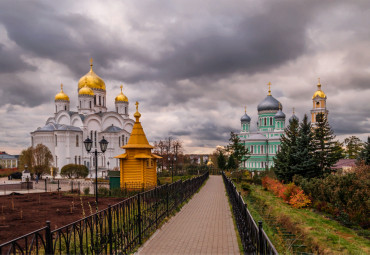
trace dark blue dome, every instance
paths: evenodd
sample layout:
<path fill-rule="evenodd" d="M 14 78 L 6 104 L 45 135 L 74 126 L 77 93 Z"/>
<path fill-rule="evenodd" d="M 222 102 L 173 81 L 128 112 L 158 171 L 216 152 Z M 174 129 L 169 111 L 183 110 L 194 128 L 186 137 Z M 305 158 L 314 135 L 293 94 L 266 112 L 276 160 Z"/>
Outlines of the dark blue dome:
<path fill-rule="evenodd" d="M 274 98 L 273 96 L 269 95 L 258 105 L 257 109 L 259 110 L 257 111 L 277 110 L 275 111 L 279 110 L 279 101 Z"/>
<path fill-rule="evenodd" d="M 289 122 L 290 122 L 294 119 L 296 119 L 299 123 L 299 119 L 293 112 L 293 115 L 289 118 Z"/>
<path fill-rule="evenodd" d="M 246 113 L 241 117 L 240 121 L 241 119 L 241 122 L 250 122 L 251 120 L 251 119 Z"/>
<path fill-rule="evenodd" d="M 277 119 L 285 119 L 286 115 L 279 109 L 279 111 L 275 114 L 274 118 Z"/>

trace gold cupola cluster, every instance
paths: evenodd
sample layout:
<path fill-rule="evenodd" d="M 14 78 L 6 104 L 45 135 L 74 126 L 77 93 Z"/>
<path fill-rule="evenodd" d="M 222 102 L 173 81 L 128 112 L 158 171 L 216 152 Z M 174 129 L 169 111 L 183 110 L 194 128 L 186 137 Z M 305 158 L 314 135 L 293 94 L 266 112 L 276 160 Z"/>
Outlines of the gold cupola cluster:
<path fill-rule="evenodd" d="M 85 83 L 88 85 L 86 86 L 92 89 L 96 89 L 104 91 L 106 90 L 106 86 L 104 81 L 93 71 L 93 60 L 91 57 L 90 64 L 90 70 L 87 74 L 80 78 L 79 82 L 78 83 L 78 88 L 79 90 L 83 88 L 85 85 Z"/>
<path fill-rule="evenodd" d="M 115 99 L 116 102 L 128 102 L 128 98 L 124 95 L 122 91 L 123 87 L 121 84 L 120 89 L 121 87 L 121 91 L 120 93 Z"/>
<path fill-rule="evenodd" d="M 83 95 L 94 96 L 94 94 L 93 90 L 89 87 L 87 85 L 87 78 L 85 78 L 85 84 L 79 91 L 79 95 Z"/>
<path fill-rule="evenodd" d="M 313 99 L 316 97 L 325 98 L 326 98 L 326 97 L 325 93 L 321 90 L 321 87 L 320 78 L 318 78 L 317 90 L 314 94 L 312 98 Z"/>
<path fill-rule="evenodd" d="M 55 101 L 59 101 L 60 100 L 65 101 L 69 101 L 69 99 L 68 95 L 64 93 L 63 88 L 63 84 L 61 84 L 61 90 L 55 97 Z"/>

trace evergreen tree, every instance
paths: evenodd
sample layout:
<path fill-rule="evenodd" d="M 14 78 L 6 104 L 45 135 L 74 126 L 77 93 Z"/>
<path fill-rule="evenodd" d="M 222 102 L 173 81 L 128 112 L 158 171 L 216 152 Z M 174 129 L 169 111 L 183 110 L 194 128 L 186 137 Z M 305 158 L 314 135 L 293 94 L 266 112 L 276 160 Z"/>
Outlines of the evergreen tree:
<path fill-rule="evenodd" d="M 291 170 L 294 177 L 295 174 L 300 175 L 306 178 L 312 178 L 317 176 L 318 170 L 317 163 L 314 156 L 315 147 L 313 141 L 313 133 L 311 128 L 311 124 L 308 120 L 307 114 L 304 117 L 299 127 L 298 135 L 297 140 L 297 146 L 295 151 L 293 151 L 293 157 L 296 164 L 291 166 Z"/>
<path fill-rule="evenodd" d="M 344 142 L 346 145 L 346 157 L 350 159 L 354 159 L 358 158 L 358 154 L 362 151 L 363 147 L 363 144 L 359 138 L 355 136 L 350 136 L 344 140 Z"/>
<path fill-rule="evenodd" d="M 217 162 L 219 169 L 224 170 L 226 170 L 226 160 L 225 156 L 222 151 L 220 151 L 218 156 L 217 158 Z"/>
<path fill-rule="evenodd" d="M 284 180 L 282 181 L 288 182 L 292 181 L 292 177 L 294 176 L 293 168 L 298 164 L 297 160 L 300 161 L 293 155 L 297 149 L 297 141 L 299 126 L 298 120 L 294 117 L 289 123 L 289 124 L 285 130 L 285 134 L 281 138 L 281 146 L 279 151 L 274 159 L 274 171 L 279 180 Z"/>
<path fill-rule="evenodd" d="M 229 157 L 227 165 L 227 168 L 230 170 L 236 170 L 238 167 L 238 165 L 233 154 L 232 153 Z"/>
<path fill-rule="evenodd" d="M 318 176 L 321 176 L 325 174 L 329 174 L 332 170 L 331 168 L 339 159 L 343 157 L 343 150 L 338 142 L 334 141 L 335 137 L 334 133 L 329 124 L 327 118 L 324 114 L 318 114 L 316 119 L 318 123 L 314 129 L 314 137 L 313 135 L 315 150 L 314 154 L 319 168 Z"/>
<path fill-rule="evenodd" d="M 370 165 L 370 136 L 368 136 L 367 142 L 365 142 L 363 150 L 359 153 L 358 161 L 363 161 L 365 165 Z"/>
<path fill-rule="evenodd" d="M 249 151 L 241 141 L 238 135 L 233 132 L 231 132 L 230 135 L 230 140 L 229 138 L 230 143 L 227 147 L 226 149 L 230 154 L 230 156 L 232 155 L 236 165 L 239 166 L 242 161 L 244 161 L 248 160 L 250 153 Z M 229 156 L 229 159 L 230 161 L 230 157 Z"/>

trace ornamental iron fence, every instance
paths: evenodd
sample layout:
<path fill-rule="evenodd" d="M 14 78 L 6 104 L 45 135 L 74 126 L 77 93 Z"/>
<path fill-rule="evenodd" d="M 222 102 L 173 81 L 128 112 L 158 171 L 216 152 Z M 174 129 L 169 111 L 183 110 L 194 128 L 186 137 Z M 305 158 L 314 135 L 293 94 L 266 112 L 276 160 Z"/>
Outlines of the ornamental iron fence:
<path fill-rule="evenodd" d="M 154 232 L 165 219 L 169 215 L 182 203 L 197 191 L 209 176 L 208 172 L 200 176 L 190 179 L 156 187 L 155 188 L 138 194 L 96 213 L 52 231 L 50 227 L 50 222 L 46 221 L 46 226 L 42 228 L 0 245 L 0 254 L 126 254 L 131 252 Z"/>
<path fill-rule="evenodd" d="M 262 225 L 262 221 L 259 221 L 257 225 L 250 213 L 247 207 L 247 205 L 231 180 L 222 171 L 222 177 L 231 203 L 234 216 L 245 254 L 278 254 L 274 246 L 268 237 L 263 229 Z"/>

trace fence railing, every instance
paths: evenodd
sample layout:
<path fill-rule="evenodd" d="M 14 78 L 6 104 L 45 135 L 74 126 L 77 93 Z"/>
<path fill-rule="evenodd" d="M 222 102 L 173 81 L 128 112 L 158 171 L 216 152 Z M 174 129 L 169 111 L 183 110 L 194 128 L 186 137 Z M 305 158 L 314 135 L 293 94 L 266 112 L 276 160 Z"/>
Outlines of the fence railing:
<path fill-rule="evenodd" d="M 262 227 L 262 221 L 258 221 L 258 226 L 251 215 L 247 207 L 247 205 L 231 180 L 223 172 L 222 175 L 229 198 L 232 205 L 232 208 L 238 230 L 244 250 L 245 254 L 278 254 L 274 246 L 269 239 Z"/>
<path fill-rule="evenodd" d="M 198 190 L 208 177 L 208 172 L 201 176 L 186 180 L 160 186 L 148 191 L 139 193 L 114 205 L 82 219 L 52 231 L 48 220 L 45 227 L 0 245 L 0 254 L 107 254 L 126 254 L 131 252 L 137 245 L 142 244 L 143 240 L 149 237 L 155 231 L 168 215 L 172 213 L 180 204 L 192 195 Z"/>

